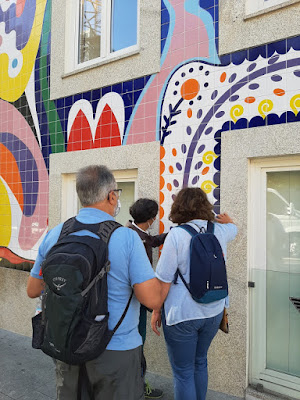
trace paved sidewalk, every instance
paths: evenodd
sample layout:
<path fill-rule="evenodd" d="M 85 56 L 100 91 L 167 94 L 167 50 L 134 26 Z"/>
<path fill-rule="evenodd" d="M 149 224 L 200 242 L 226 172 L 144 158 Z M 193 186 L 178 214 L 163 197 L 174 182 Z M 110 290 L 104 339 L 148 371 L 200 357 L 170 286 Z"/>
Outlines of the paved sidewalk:
<path fill-rule="evenodd" d="M 55 377 L 53 364 L 51 359 L 40 351 L 32 349 L 30 338 L 0 329 L 0 400 L 55 400 Z M 173 400 L 173 394 L 172 379 L 156 375 L 151 373 L 147 373 L 147 378 L 152 386 L 162 389 L 164 392 L 163 400 Z M 210 391 L 207 396 L 207 400 L 240 400 L 239 398 Z"/>

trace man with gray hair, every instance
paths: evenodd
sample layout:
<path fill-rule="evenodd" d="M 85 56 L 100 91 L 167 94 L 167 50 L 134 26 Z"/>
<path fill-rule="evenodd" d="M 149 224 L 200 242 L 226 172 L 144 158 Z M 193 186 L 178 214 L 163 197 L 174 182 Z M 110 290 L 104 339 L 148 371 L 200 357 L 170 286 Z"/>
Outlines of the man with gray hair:
<path fill-rule="evenodd" d="M 154 273 L 145 251 L 143 244 L 136 232 L 125 227 L 121 227 L 113 231 L 108 247 L 111 266 L 107 276 L 108 290 L 109 329 L 113 329 L 119 320 L 128 302 L 133 288 L 134 294 L 125 318 L 113 336 L 106 349 L 99 357 L 86 363 L 87 374 L 94 391 L 95 400 L 105 399 L 132 400 L 144 399 L 144 384 L 141 364 L 142 358 L 142 340 L 138 330 L 140 302 L 150 309 L 158 309 L 161 305 L 161 286 Z M 83 207 L 75 218 L 80 222 L 86 224 L 94 224 L 109 220 L 113 220 L 120 208 L 120 199 L 121 190 L 117 188 L 117 184 L 111 171 L 104 166 L 93 165 L 81 169 L 77 174 L 76 183 L 77 194 Z M 39 297 L 44 288 L 44 283 L 41 273 L 41 264 L 49 251 L 56 243 L 60 235 L 63 224 L 60 224 L 47 233 L 38 251 L 38 255 L 29 277 L 27 289 L 28 296 L 32 298 Z M 73 400 L 77 398 L 77 390 L 79 367 L 65 364 L 60 361 L 56 361 L 57 400 Z M 75 233 L 79 235 L 87 235 L 98 237 L 86 230 Z"/>

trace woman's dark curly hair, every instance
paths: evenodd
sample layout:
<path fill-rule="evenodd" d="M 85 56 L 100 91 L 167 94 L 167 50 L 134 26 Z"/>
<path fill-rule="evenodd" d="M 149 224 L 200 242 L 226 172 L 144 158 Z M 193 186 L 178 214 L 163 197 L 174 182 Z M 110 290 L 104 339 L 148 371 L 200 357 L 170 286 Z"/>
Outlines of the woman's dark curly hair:
<path fill-rule="evenodd" d="M 155 201 L 150 199 L 144 198 L 140 198 L 129 208 L 129 212 L 130 214 L 133 218 L 135 223 L 143 223 L 149 220 L 150 219 L 155 218 L 158 212 L 158 203 Z"/>
<path fill-rule="evenodd" d="M 169 219 L 173 222 L 179 224 L 185 223 L 191 220 L 195 219 L 199 219 L 211 221 L 215 219 L 214 213 L 212 212 L 213 208 L 212 204 L 208 201 L 206 193 L 202 189 L 198 188 L 183 188 L 177 195 L 172 205 L 170 214 Z"/>

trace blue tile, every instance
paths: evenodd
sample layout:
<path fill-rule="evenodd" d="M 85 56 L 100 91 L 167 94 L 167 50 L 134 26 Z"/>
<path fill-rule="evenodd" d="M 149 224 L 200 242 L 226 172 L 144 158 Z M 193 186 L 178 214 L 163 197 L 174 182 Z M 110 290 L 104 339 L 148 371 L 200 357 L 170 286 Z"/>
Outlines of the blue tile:
<path fill-rule="evenodd" d="M 77 102 L 77 101 L 82 99 L 82 93 L 78 94 L 76 94 L 72 97 L 74 97 L 74 101 L 73 99 L 74 103 L 76 102 Z"/>
<path fill-rule="evenodd" d="M 145 81 L 144 77 L 140 77 L 142 78 L 135 79 L 134 82 L 134 91 L 143 89 L 145 85 Z"/>
<path fill-rule="evenodd" d="M 300 111 L 297 115 L 297 116 L 293 113 L 295 112 L 288 111 L 287 114 L 287 122 L 296 122 L 300 121 Z"/>
<path fill-rule="evenodd" d="M 137 90 L 139 91 L 134 91 L 134 105 L 136 103 L 142 91 L 143 90 Z"/>
<path fill-rule="evenodd" d="M 266 124 L 266 119 L 261 118 L 263 117 L 257 116 L 253 118 L 252 118 L 250 122 L 249 123 L 249 128 L 263 126 L 267 125 Z"/>
<path fill-rule="evenodd" d="M 97 100 L 101 99 L 100 98 L 100 89 L 97 89 L 92 91 L 91 99 L 92 101 Z"/>
<path fill-rule="evenodd" d="M 121 95 L 122 91 L 122 83 L 119 83 L 112 86 L 112 91 L 117 93 Z"/>
<path fill-rule="evenodd" d="M 84 99 L 88 101 L 91 101 L 91 98 L 92 92 L 91 91 L 83 93 L 83 97 L 82 95 L 83 99 Z"/>
<path fill-rule="evenodd" d="M 266 118 L 267 121 L 266 122 L 267 125 L 274 125 L 279 124 L 286 123 L 286 113 L 282 114 L 280 117 L 276 114 L 275 114 L 271 113 L 273 114 L 268 114 Z"/>
<path fill-rule="evenodd" d="M 71 106 L 73 104 L 73 100 L 72 96 L 69 96 L 65 98 L 65 106 Z"/>
<path fill-rule="evenodd" d="M 64 106 L 64 98 L 60 98 L 60 99 L 55 100 L 57 110 L 58 109 L 63 108 Z"/>
<path fill-rule="evenodd" d="M 229 54 L 221 56 L 220 55 L 220 59 L 221 65 L 226 66 L 230 64 L 231 60 L 231 55 Z"/>
<path fill-rule="evenodd" d="M 162 8 L 161 15 L 161 24 L 169 23 L 170 19 L 169 13 L 167 9 L 165 7 L 163 10 Z"/>
<path fill-rule="evenodd" d="M 244 51 L 238 51 L 240 52 L 233 53 L 231 58 L 233 63 L 236 65 L 240 65 L 247 57 L 247 50 L 242 50 Z"/>
<path fill-rule="evenodd" d="M 169 23 L 165 23 L 167 24 L 163 24 L 161 27 L 161 39 L 163 39 L 167 38 L 169 29 Z"/>
<path fill-rule="evenodd" d="M 104 96 L 106 94 L 111 92 L 112 91 L 112 87 L 110 86 L 106 86 L 108 87 L 102 88 L 102 96 Z"/>
<path fill-rule="evenodd" d="M 132 108 L 131 106 L 129 107 L 125 107 L 125 120 L 128 121 L 129 121 L 130 118 L 132 113 Z"/>
<path fill-rule="evenodd" d="M 133 81 L 131 80 L 129 81 L 123 82 L 123 93 L 130 92 L 134 91 L 133 90 Z"/>
<path fill-rule="evenodd" d="M 254 48 L 249 49 L 248 56 L 249 61 L 255 61 L 258 57 L 260 55 L 265 58 L 266 58 L 267 48 L 264 44 L 263 46 L 259 46 Z"/>
<path fill-rule="evenodd" d="M 287 49 L 293 48 L 295 50 L 300 50 L 300 36 L 299 36 L 292 38 L 288 38 L 287 41 Z"/>

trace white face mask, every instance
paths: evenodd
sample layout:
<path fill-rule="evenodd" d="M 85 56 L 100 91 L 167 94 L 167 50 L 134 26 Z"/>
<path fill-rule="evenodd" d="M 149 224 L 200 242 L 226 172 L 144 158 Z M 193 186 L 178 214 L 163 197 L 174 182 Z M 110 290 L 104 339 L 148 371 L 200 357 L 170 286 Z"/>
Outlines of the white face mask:
<path fill-rule="evenodd" d="M 121 203 L 119 199 L 117 201 L 117 205 L 114 212 L 114 217 L 115 217 L 119 214 L 121 207 Z"/>
<path fill-rule="evenodd" d="M 147 232 L 149 233 L 153 228 L 154 218 L 152 218 L 152 222 L 153 221 L 151 225 L 148 221 L 148 227 Z"/>

